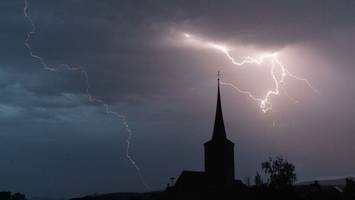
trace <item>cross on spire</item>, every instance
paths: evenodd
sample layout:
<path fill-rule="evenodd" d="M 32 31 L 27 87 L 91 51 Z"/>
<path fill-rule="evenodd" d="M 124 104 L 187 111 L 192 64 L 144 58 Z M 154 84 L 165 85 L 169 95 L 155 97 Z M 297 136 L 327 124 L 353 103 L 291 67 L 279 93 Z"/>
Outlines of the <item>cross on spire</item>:
<path fill-rule="evenodd" d="M 218 71 L 217 76 L 219 82 L 220 78 L 222 78 L 222 75 L 220 71 Z"/>

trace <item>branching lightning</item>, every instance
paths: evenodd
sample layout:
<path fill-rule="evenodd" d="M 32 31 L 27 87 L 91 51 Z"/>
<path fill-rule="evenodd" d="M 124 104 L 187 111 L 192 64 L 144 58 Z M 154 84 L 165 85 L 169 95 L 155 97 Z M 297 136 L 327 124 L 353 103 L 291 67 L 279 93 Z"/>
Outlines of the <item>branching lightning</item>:
<path fill-rule="evenodd" d="M 239 92 L 246 95 L 254 101 L 259 103 L 260 109 L 265 113 L 271 110 L 272 106 L 271 97 L 276 96 L 280 94 L 280 89 L 285 90 L 282 86 L 285 81 L 285 78 L 288 77 L 304 82 L 312 91 L 318 93 L 318 90 L 313 87 L 307 79 L 299 77 L 291 73 L 281 62 L 278 58 L 278 54 L 274 53 L 263 55 L 258 58 L 248 56 L 238 61 L 231 55 L 231 50 L 226 46 L 213 42 L 204 40 L 188 33 L 183 33 L 184 38 L 189 41 L 196 45 L 214 49 L 224 54 L 227 59 L 234 65 L 239 66 L 244 66 L 247 64 L 251 64 L 262 65 L 268 62 L 271 64 L 270 74 L 272 78 L 275 87 L 271 90 L 266 91 L 265 95 L 261 97 L 258 97 L 253 94 L 250 91 L 241 89 L 235 85 L 231 83 L 221 82 L 221 84 L 229 86 L 233 88 Z M 293 102 L 297 102 L 292 98 L 285 92 L 286 96 L 288 96 Z M 277 70 L 281 73 L 278 76 Z"/>
<path fill-rule="evenodd" d="M 67 64 L 61 64 L 57 66 L 51 66 L 46 62 L 44 58 L 34 53 L 34 52 L 30 43 L 31 38 L 36 32 L 36 27 L 34 22 L 31 16 L 28 11 L 28 0 L 24 0 L 24 6 L 23 10 L 25 18 L 27 19 L 31 26 L 31 31 L 27 33 L 27 36 L 24 44 L 28 50 L 31 57 L 39 61 L 45 71 L 46 70 L 53 72 L 60 72 L 61 68 L 70 71 L 75 71 L 80 73 L 84 78 L 86 86 L 86 95 L 89 101 L 103 106 L 107 114 L 111 115 L 120 120 L 128 134 L 126 140 L 126 150 L 125 154 L 127 158 L 136 170 L 142 184 L 148 190 L 150 187 L 146 182 L 143 176 L 140 168 L 136 162 L 131 156 L 130 151 L 131 140 L 133 133 L 129 126 L 125 115 L 120 114 L 117 112 L 113 111 L 111 105 L 108 104 L 94 96 L 90 91 L 90 85 L 89 76 L 87 72 L 84 67 L 80 66 L 74 66 Z"/>

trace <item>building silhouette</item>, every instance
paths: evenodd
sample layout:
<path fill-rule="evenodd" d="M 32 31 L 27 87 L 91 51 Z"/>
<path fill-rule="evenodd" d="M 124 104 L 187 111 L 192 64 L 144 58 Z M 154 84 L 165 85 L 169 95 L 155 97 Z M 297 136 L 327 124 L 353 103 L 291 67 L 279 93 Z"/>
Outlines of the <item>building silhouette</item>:
<path fill-rule="evenodd" d="M 216 109 L 214 126 L 212 136 L 212 138 L 204 144 L 205 162 L 205 171 L 183 171 L 177 180 L 175 184 L 174 188 L 179 189 L 186 189 L 209 188 L 223 188 L 232 187 L 242 182 L 235 180 L 234 152 L 234 143 L 227 138 L 223 117 L 222 107 L 220 93 L 220 79 L 218 78 L 217 104 Z"/>

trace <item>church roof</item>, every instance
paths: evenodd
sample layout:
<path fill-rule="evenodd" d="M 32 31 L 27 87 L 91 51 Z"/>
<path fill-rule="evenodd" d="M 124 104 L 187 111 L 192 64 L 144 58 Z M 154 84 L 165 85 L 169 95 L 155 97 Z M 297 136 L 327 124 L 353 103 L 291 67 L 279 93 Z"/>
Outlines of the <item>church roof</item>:
<path fill-rule="evenodd" d="M 177 180 L 175 186 L 178 188 L 194 188 L 206 186 L 208 180 L 205 172 L 197 171 L 183 171 Z"/>

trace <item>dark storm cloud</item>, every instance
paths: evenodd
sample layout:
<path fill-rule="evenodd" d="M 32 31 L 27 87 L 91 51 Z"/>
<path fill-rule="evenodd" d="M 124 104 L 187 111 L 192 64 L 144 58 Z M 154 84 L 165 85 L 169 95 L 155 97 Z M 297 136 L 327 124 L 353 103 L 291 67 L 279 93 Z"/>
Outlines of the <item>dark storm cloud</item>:
<path fill-rule="evenodd" d="M 36 52 L 46 58 L 48 62 L 53 64 L 67 63 L 84 65 L 92 75 L 99 73 L 106 77 L 91 76 L 95 92 L 107 91 L 107 94 L 98 95 L 111 95 L 113 90 L 117 90 L 116 94 L 126 94 L 133 90 L 139 95 L 146 95 L 145 91 L 160 88 L 156 92 L 160 93 L 168 89 L 161 85 L 159 80 L 152 78 L 158 73 L 163 73 L 167 76 L 174 76 L 169 73 L 169 59 L 184 59 L 185 55 L 166 53 L 167 49 L 163 45 L 161 41 L 169 29 L 188 31 L 218 40 L 235 42 L 239 44 L 260 46 L 266 48 L 281 48 L 288 45 L 311 42 L 321 44 L 326 41 L 334 42 L 334 29 L 338 32 L 348 31 L 354 27 L 354 4 L 351 0 L 340 4 L 333 1 L 296 1 L 292 2 L 284 1 L 265 2 L 255 1 L 223 1 L 218 3 L 211 1 L 143 1 L 80 1 L 60 2 L 52 6 L 52 1 L 32 2 L 30 11 L 34 18 L 38 28 L 38 34 L 34 36 L 32 42 Z M 59 87 L 69 89 L 75 80 L 67 80 L 65 84 Z M 123 82 L 133 82 L 125 87 L 116 87 Z M 168 58 L 166 63 L 162 60 L 158 65 L 156 61 L 162 57 Z M 9 39 L 8 43 L 14 40 Z M 133 83 L 138 80 L 137 84 Z M 49 91 L 53 91 L 53 87 Z"/>
<path fill-rule="evenodd" d="M 74 42 L 73 48 L 66 48 L 69 53 L 73 53 L 84 44 L 83 51 L 93 51 L 98 55 L 104 46 L 105 50 L 112 50 L 109 42 L 117 42 L 123 52 L 139 49 L 144 52 L 144 47 L 153 39 L 157 40 L 163 34 L 167 28 L 179 28 L 199 32 L 208 36 L 222 40 L 236 40 L 246 44 L 280 46 L 317 39 L 323 39 L 335 30 L 339 31 L 354 26 L 354 9 L 355 3 L 351 1 L 345 1 L 340 4 L 333 1 L 262 1 L 223 1 L 217 3 L 213 1 L 129 1 L 105 1 L 75 2 L 68 8 L 66 3 L 60 3 L 55 8 L 51 7 L 49 2 L 40 6 L 41 10 L 37 14 L 43 17 L 44 14 L 46 20 L 37 20 L 37 23 L 42 23 L 50 31 L 47 37 L 57 37 L 63 33 L 63 37 L 59 37 L 53 45 L 60 50 L 65 47 L 62 39 L 69 39 L 70 42 Z M 91 46 L 97 48 L 86 48 Z M 42 39 L 48 41 L 46 37 Z M 83 37 L 74 37 L 79 35 Z"/>
<path fill-rule="evenodd" d="M 170 46 L 163 41 L 174 31 L 185 31 L 218 41 L 238 45 L 253 46 L 271 51 L 290 46 L 308 46 L 317 56 L 300 53 L 297 58 L 307 63 L 307 73 L 321 90 L 321 95 L 316 97 L 307 93 L 308 89 L 295 96 L 306 97 L 300 104 L 283 106 L 272 114 L 280 124 L 280 129 L 270 128 L 270 116 L 260 115 L 255 104 L 243 96 L 223 87 L 223 98 L 229 135 L 233 141 L 238 141 L 238 178 L 252 175 L 261 161 L 271 155 L 284 153 L 302 166 L 300 177 L 305 178 L 327 174 L 327 170 L 338 168 L 340 174 L 354 173 L 349 169 L 355 164 L 349 161 L 346 169 L 334 165 L 330 159 L 345 162 L 346 158 L 336 158 L 335 153 L 344 154 L 345 150 L 341 148 L 328 150 L 327 147 L 337 145 L 350 148 L 354 129 L 349 122 L 355 116 L 349 107 L 354 107 L 353 78 L 355 17 L 355 1 L 287 1 L 283 0 L 263 1 L 250 0 L 240 1 L 162 1 L 71 0 L 65 1 L 29 0 L 29 10 L 38 30 L 30 41 L 35 53 L 43 57 L 52 66 L 64 63 L 83 66 L 88 72 L 92 94 L 112 104 L 115 110 L 127 115 L 134 134 L 132 146 L 132 153 L 142 167 L 143 173 L 154 188 L 160 188 L 166 184 L 166 178 L 177 175 L 183 167 L 200 169 L 202 165 L 201 143 L 209 138 L 212 125 L 215 102 L 215 84 L 214 75 L 218 69 L 207 67 L 220 65 L 218 55 Z M 2 149 L 0 165 L 7 169 L 0 173 L 4 184 L 16 191 L 22 190 L 32 195 L 48 195 L 71 196 L 96 192 L 129 191 L 142 189 L 136 174 L 125 158 L 125 133 L 120 122 L 106 115 L 101 107 L 87 101 L 85 79 L 80 73 L 63 70 L 55 73 L 43 70 L 38 61 L 31 58 L 23 43 L 31 26 L 23 15 L 23 0 L 0 1 L 0 109 L 1 139 L 8 142 Z M 313 163 L 304 157 L 310 153 L 322 166 Z M 18 166 L 7 159 L 20 160 Z M 72 184 L 79 182 L 86 183 L 79 186 Z M 333 126 L 323 128 L 324 123 Z M 324 159 L 328 153 L 332 158 Z M 343 130 L 335 135 L 336 130 Z"/>
<path fill-rule="evenodd" d="M 30 5 L 30 12 L 34 19 L 37 27 L 37 33 L 33 38 L 31 42 L 36 53 L 42 56 L 52 65 L 67 63 L 75 65 L 83 65 L 91 74 L 102 74 L 102 76 L 90 76 L 91 81 L 94 82 L 93 91 L 113 102 L 116 97 L 108 97 L 116 91 L 114 95 L 136 93 L 131 95 L 146 95 L 155 89 L 155 93 L 161 93 L 169 89 L 160 83 L 170 81 L 168 77 L 173 75 L 168 65 L 174 59 L 184 59 L 185 55 L 178 52 L 171 52 L 161 42 L 170 29 L 186 31 L 198 34 L 221 41 L 229 41 L 244 45 L 252 45 L 270 49 L 281 48 L 288 45 L 311 42 L 321 44 L 325 41 L 334 41 L 334 29 L 338 32 L 348 31 L 354 27 L 354 1 L 345 1 L 340 4 L 333 1 L 266 1 L 224 1 L 216 3 L 212 1 L 75 1 L 55 2 L 51 1 L 32 1 Z M 16 60 L 15 56 L 26 54 L 25 49 L 19 48 L 12 50 L 16 44 L 20 46 L 23 41 L 25 32 L 29 30 L 29 24 L 20 14 L 12 11 L 22 11 L 20 2 L 3 3 L 2 9 L 6 11 L 2 20 L 4 48 L 0 50 L 3 60 Z M 69 79 L 55 87 L 41 88 L 42 92 L 57 92 L 61 90 L 71 90 L 72 85 L 76 85 L 80 77 L 62 76 Z M 159 73 L 164 73 L 163 80 L 151 78 Z M 117 87 L 123 82 L 132 82 L 124 87 Z M 39 65 L 28 65 L 29 70 Z M 16 65 L 23 70 L 23 65 Z M 84 91 L 79 89 L 74 92 Z"/>

